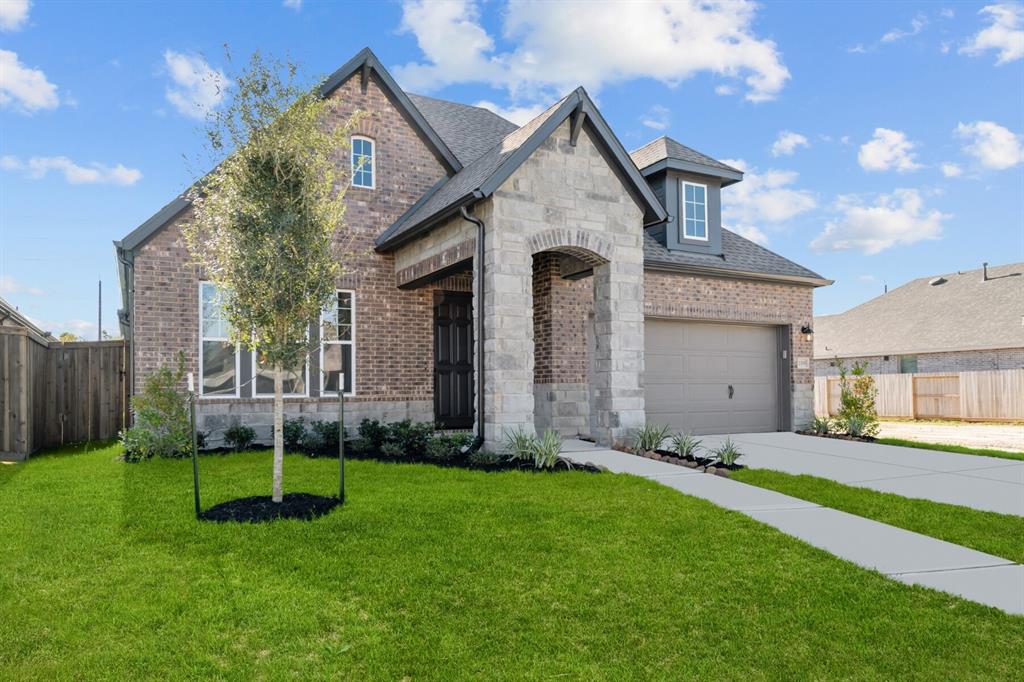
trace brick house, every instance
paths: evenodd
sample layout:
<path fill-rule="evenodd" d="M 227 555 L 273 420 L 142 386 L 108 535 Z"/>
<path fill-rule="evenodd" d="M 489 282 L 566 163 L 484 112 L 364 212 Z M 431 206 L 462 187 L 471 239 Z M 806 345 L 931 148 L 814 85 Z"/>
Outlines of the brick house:
<path fill-rule="evenodd" d="M 474 428 L 492 447 L 501 441 L 503 429 L 554 429 L 566 435 L 586 434 L 605 442 L 618 441 L 647 420 L 704 433 L 787 430 L 805 424 L 812 416 L 811 342 L 800 330 L 812 323 L 812 290 L 830 281 L 721 227 L 720 190 L 743 179 L 741 172 L 664 137 L 628 154 L 581 87 L 521 128 L 481 108 L 405 93 L 367 48 L 327 79 L 321 94 L 344 101 L 340 116 L 366 111 L 353 138 L 354 175 L 347 196 L 347 226 L 359 257 L 337 283 L 338 298 L 309 332 L 320 349 L 288 377 L 286 413 L 334 416 L 340 375 L 349 416 L 436 421 L 446 428 Z M 271 421 L 271 379 L 246 350 L 233 348 L 217 312 L 216 292 L 189 263 L 179 227 L 189 216 L 189 204 L 180 196 L 116 244 L 122 286 L 124 334 L 132 341 L 133 387 L 181 350 L 200 381 L 202 427 L 215 433 L 236 418 L 254 424 L 267 438 Z"/>
<path fill-rule="evenodd" d="M 837 359 L 864 363 L 871 374 L 926 373 L 1024 369 L 1024 262 L 991 267 L 986 263 L 983 268 L 917 279 L 840 314 L 816 317 L 814 324 L 814 362 L 816 376 L 838 375 Z"/>

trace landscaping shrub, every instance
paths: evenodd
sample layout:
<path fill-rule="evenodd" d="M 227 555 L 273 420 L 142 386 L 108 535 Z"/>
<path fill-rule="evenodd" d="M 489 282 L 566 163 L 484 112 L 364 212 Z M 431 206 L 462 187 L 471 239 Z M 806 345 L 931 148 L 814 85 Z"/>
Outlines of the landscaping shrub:
<path fill-rule="evenodd" d="M 833 428 L 833 421 L 828 417 L 814 417 L 814 418 L 811 424 L 811 431 L 816 434 L 821 435 L 826 435 L 832 432 Z"/>
<path fill-rule="evenodd" d="M 389 429 L 387 425 L 383 424 L 377 420 L 364 418 L 361 422 L 358 428 L 358 435 L 365 446 L 364 452 L 378 452 L 387 439 Z"/>
<path fill-rule="evenodd" d="M 283 426 L 283 437 L 286 450 L 297 451 L 301 448 L 305 434 L 305 426 L 303 417 L 299 417 L 294 419 L 285 418 Z"/>
<path fill-rule="evenodd" d="M 840 377 L 840 408 L 837 415 L 837 420 L 849 435 L 860 437 L 877 435 L 880 428 L 875 402 L 878 392 L 873 378 L 866 373 L 866 364 L 857 362 L 849 371 L 844 362 L 837 357 L 836 361 Z M 853 433 L 854 428 L 858 433 Z"/>
<path fill-rule="evenodd" d="M 481 449 L 471 453 L 468 458 L 469 463 L 475 466 L 487 467 L 500 465 L 505 460 L 505 456 L 495 452 L 488 450 Z"/>
<path fill-rule="evenodd" d="M 164 366 L 145 379 L 141 393 L 131 399 L 134 415 L 134 425 L 120 433 L 125 461 L 138 462 L 155 456 L 166 457 L 186 457 L 190 455 L 192 444 L 191 426 L 186 393 L 180 391 L 184 377 L 184 354 L 179 352 L 175 368 Z"/>
<path fill-rule="evenodd" d="M 730 437 L 727 437 L 720 446 L 712 450 L 711 453 L 720 463 L 728 467 L 735 465 L 737 460 L 742 456 Z"/>
<path fill-rule="evenodd" d="M 559 434 L 553 430 L 548 428 L 540 438 L 534 440 L 533 449 L 533 460 L 535 468 L 542 469 L 548 469 L 553 467 L 558 460 L 560 453 L 562 444 L 562 440 Z"/>
<path fill-rule="evenodd" d="M 677 453 L 679 457 L 691 457 L 695 458 L 697 453 L 701 448 L 702 441 L 696 438 L 690 432 L 682 432 L 674 435 L 671 440 L 672 444 L 672 449 Z"/>
<path fill-rule="evenodd" d="M 434 433 L 434 424 L 423 422 L 415 423 L 407 419 L 387 425 L 384 445 L 390 444 L 396 446 L 404 456 L 413 458 L 426 456 L 428 444 Z"/>
<path fill-rule="evenodd" d="M 385 442 L 380 449 L 380 454 L 386 457 L 395 458 L 402 458 L 407 456 L 405 451 L 399 444 L 392 442 Z"/>
<path fill-rule="evenodd" d="M 646 424 L 635 431 L 634 435 L 633 448 L 635 452 L 642 453 L 654 450 L 660 447 L 662 443 L 668 435 L 669 429 L 668 425 L 663 426 L 659 426 L 651 424 Z"/>
<path fill-rule="evenodd" d="M 339 450 L 339 425 L 337 421 L 315 420 L 310 423 L 311 430 L 315 437 L 317 446 L 313 453 L 320 454 L 331 456 L 337 455 Z"/>
<path fill-rule="evenodd" d="M 237 422 L 224 431 L 224 439 L 227 446 L 233 450 L 240 451 L 246 450 L 252 445 L 256 438 L 256 433 L 253 428 Z"/>
<path fill-rule="evenodd" d="M 503 431 L 506 445 L 506 449 L 511 459 L 518 461 L 533 459 L 533 451 L 536 438 L 534 435 L 526 433 L 521 427 L 517 427 L 514 431 Z"/>
<path fill-rule="evenodd" d="M 428 442 L 426 453 L 428 459 L 440 462 L 448 462 L 456 460 L 462 457 L 462 449 L 471 443 L 473 438 L 469 433 L 458 432 L 456 433 L 435 435 Z"/>

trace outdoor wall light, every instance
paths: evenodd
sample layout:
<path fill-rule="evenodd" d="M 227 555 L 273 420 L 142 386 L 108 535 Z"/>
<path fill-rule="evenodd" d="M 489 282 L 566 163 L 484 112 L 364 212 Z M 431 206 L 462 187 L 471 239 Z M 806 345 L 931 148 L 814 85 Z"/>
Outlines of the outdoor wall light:
<path fill-rule="evenodd" d="M 808 325 L 804 325 L 801 329 L 801 333 L 805 335 L 805 340 L 809 342 L 812 341 L 814 332 L 812 328 Z"/>

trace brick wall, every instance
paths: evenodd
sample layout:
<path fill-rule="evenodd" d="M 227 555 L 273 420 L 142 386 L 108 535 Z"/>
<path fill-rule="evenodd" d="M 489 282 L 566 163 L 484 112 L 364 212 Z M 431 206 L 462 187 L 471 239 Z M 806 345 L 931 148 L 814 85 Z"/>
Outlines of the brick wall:
<path fill-rule="evenodd" d="M 358 109 L 367 112 L 353 132 L 376 140 L 376 190 L 353 188 L 348 189 L 346 222 L 351 239 L 344 242 L 355 257 L 346 275 L 337 283 L 339 287 L 355 289 L 357 310 L 356 395 L 352 402 L 389 402 L 401 405 L 416 404 L 413 409 L 422 410 L 433 396 L 433 290 L 442 286 L 466 291 L 469 281 L 463 278 L 408 292 L 396 288 L 393 256 L 374 253 L 373 240 L 445 174 L 441 165 L 371 78 L 366 95 L 362 93 L 356 76 L 332 94 L 346 103 L 334 116 L 339 124 Z M 135 259 L 135 337 L 136 389 L 156 368 L 171 361 L 178 350 L 185 352 L 190 371 L 198 372 L 198 272 L 191 265 L 179 228 L 185 216 L 169 225 L 138 249 Z M 269 412 L 271 399 L 242 401 L 231 412 Z M 317 401 L 297 398 L 287 401 L 297 409 Z M 229 408 L 213 404 L 233 401 L 208 401 L 212 412 L 225 412 Z"/>
<path fill-rule="evenodd" d="M 978 351 L 963 351 L 936 353 L 917 354 L 917 372 L 922 373 L 1024 369 L 1024 348 Z M 866 362 L 868 367 L 867 371 L 872 374 L 888 374 L 900 372 L 900 355 L 890 355 L 888 356 L 868 356 L 857 358 L 843 358 L 849 367 L 855 362 Z M 834 360 L 824 359 L 816 359 L 814 363 L 816 376 L 838 376 L 838 368 L 834 366 Z"/>

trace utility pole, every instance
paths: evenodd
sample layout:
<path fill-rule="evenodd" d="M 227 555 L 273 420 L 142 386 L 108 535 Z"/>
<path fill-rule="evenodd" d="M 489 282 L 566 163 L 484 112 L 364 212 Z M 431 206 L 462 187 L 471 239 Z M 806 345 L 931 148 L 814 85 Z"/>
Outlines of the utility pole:
<path fill-rule="evenodd" d="M 98 305 L 97 340 L 102 342 L 102 280 L 98 279 Z"/>

